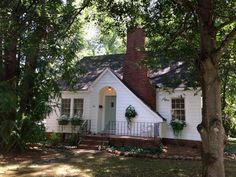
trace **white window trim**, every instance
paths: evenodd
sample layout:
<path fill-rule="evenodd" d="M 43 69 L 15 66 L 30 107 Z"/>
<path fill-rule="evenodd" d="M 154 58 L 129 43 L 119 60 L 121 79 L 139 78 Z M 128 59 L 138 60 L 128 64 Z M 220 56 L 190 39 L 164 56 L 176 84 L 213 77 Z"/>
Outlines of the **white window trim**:
<path fill-rule="evenodd" d="M 83 118 L 84 114 L 85 109 L 84 111 L 85 99 L 83 98 L 72 98 L 73 102 L 72 111 L 71 115 L 74 116 L 74 105 L 75 107 L 74 102 L 75 99 L 79 99 L 83 100 L 83 104 L 82 111 L 83 109 L 82 113 L 81 117 L 82 116 Z"/>
<path fill-rule="evenodd" d="M 183 97 L 172 97 L 170 102 L 170 106 L 171 110 L 170 109 L 171 120 L 173 120 L 172 114 L 172 110 L 184 110 L 184 120 L 182 121 L 186 121 L 186 111 L 185 98 Z M 174 99 L 183 99 L 184 101 L 184 109 L 181 108 L 175 109 L 172 108 L 172 100 Z"/>
<path fill-rule="evenodd" d="M 60 115 L 62 115 L 62 100 L 66 100 L 69 99 L 70 101 L 70 105 L 69 118 L 71 115 L 71 109 L 72 103 L 71 102 L 71 98 L 61 98 L 61 102 Z"/>
<path fill-rule="evenodd" d="M 72 97 L 63 97 L 65 98 L 61 98 L 61 106 L 62 104 L 62 100 L 65 99 L 69 99 L 70 101 L 70 111 L 69 116 L 70 118 L 74 116 L 74 100 L 77 99 L 82 99 L 83 101 L 83 109 L 82 118 L 84 116 L 85 108 L 84 110 L 85 106 L 85 99 L 84 98 Z M 62 108 L 60 108 L 60 115 L 62 115 Z"/>

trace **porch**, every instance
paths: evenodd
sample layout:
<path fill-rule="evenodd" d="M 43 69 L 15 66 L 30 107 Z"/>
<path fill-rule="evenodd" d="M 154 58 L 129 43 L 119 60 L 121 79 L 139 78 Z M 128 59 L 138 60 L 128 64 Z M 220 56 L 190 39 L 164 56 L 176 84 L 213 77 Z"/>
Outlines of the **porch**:
<path fill-rule="evenodd" d="M 127 121 L 109 121 L 105 127 L 101 132 L 94 132 L 92 124 L 94 124 L 94 120 L 83 120 L 82 124 L 78 127 L 76 133 L 74 128 L 71 134 L 78 134 L 78 147 L 82 149 L 95 149 L 104 148 L 108 146 L 108 145 L 117 146 L 140 147 L 144 148 L 155 147 L 160 144 L 159 129 L 160 123 L 144 122 L 133 122 L 129 124 Z M 70 132 L 65 132 L 68 133 Z"/>
<path fill-rule="evenodd" d="M 79 128 L 77 132 L 78 134 L 83 135 L 91 134 L 96 135 L 100 135 L 110 137 L 114 137 L 114 136 L 126 138 L 129 137 L 133 137 L 152 138 L 157 138 L 159 137 L 160 123 L 148 122 L 133 122 L 129 123 L 126 121 L 108 121 L 108 122 L 103 130 L 95 133 L 92 128 L 93 121 L 91 120 L 84 120 L 82 124 Z"/>
<path fill-rule="evenodd" d="M 74 126 L 70 124 L 66 125 L 57 125 L 57 129 L 58 133 L 69 133 L 83 135 L 89 135 L 87 134 L 96 135 L 111 136 L 130 137 L 134 137 L 153 138 L 158 138 L 160 135 L 159 130 L 160 132 L 160 123 L 148 122 L 133 122 L 129 123 L 126 121 L 108 121 L 107 123 L 101 131 L 97 131 L 94 128 L 96 124 L 95 120 L 90 120 L 86 119 L 88 120 L 82 120 L 82 122 L 80 126 Z"/>
<path fill-rule="evenodd" d="M 105 149 L 108 145 L 112 146 L 125 147 L 131 147 L 150 148 L 154 148 L 160 145 L 161 139 L 159 136 L 159 123 L 143 122 L 133 122 L 129 125 L 127 121 L 109 121 L 102 132 L 96 133 L 98 134 L 92 133 L 91 127 L 92 121 L 87 119 L 81 126 L 78 132 L 79 138 L 78 144 L 78 148 L 85 149 Z"/>

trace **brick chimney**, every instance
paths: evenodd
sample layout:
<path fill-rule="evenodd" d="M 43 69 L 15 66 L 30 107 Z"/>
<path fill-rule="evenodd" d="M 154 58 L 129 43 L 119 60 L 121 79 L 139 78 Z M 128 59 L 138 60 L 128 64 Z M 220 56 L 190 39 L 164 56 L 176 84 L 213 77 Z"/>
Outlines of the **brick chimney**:
<path fill-rule="evenodd" d="M 154 110 L 156 110 L 156 96 L 155 87 L 151 84 L 149 79 L 147 75 L 147 69 L 142 63 L 143 58 L 144 60 L 145 54 L 144 48 L 145 42 L 145 33 L 143 29 L 141 28 L 136 28 L 133 30 L 128 32 L 127 39 L 127 50 L 125 56 L 123 67 L 123 81 L 129 88 L 131 90 L 141 99 L 149 106 Z"/>

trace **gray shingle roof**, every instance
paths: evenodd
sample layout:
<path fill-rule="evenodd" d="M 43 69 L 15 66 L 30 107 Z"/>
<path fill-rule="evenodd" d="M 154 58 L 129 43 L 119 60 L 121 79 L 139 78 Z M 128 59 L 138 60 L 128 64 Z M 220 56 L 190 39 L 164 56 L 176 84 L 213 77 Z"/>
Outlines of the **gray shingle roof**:
<path fill-rule="evenodd" d="M 74 88 L 76 90 L 87 90 L 93 82 L 106 68 L 110 68 L 121 80 L 122 78 L 122 68 L 124 60 L 124 54 L 116 54 L 112 55 L 108 55 L 94 56 L 85 57 L 79 61 L 79 66 L 85 71 L 81 75 L 77 76 Z M 173 62 L 170 64 L 165 64 L 165 66 L 160 67 L 153 69 L 149 69 L 148 73 L 148 77 L 150 78 L 151 83 L 158 87 L 162 87 L 164 85 L 168 87 L 182 87 L 191 86 L 189 75 L 188 71 L 185 68 L 183 62 Z M 62 90 L 67 90 L 70 88 L 62 81 L 60 81 L 59 84 Z"/>

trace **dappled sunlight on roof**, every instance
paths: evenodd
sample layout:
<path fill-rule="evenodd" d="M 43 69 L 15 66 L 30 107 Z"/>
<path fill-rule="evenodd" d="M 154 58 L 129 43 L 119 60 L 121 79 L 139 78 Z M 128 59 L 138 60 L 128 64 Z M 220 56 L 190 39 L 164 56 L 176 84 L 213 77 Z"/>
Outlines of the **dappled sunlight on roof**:
<path fill-rule="evenodd" d="M 80 62 L 79 66 L 83 68 L 84 72 L 75 76 L 76 83 L 73 89 L 80 90 L 88 90 L 91 85 L 107 67 L 120 79 L 124 78 L 123 77 L 123 71 L 124 54 L 115 54 L 113 55 L 107 55 L 95 56 L 85 57 L 78 62 Z M 148 76 L 150 79 L 151 83 L 159 87 L 161 87 L 166 82 L 170 83 L 175 82 L 171 85 L 178 84 L 172 87 L 183 87 L 188 86 L 191 80 L 188 75 L 185 67 L 184 69 L 184 63 L 181 61 L 173 61 L 168 64 L 167 62 L 164 66 L 148 70 Z M 60 80 L 59 84 L 62 90 L 67 90 L 69 89 L 68 85 L 64 82 Z"/>

